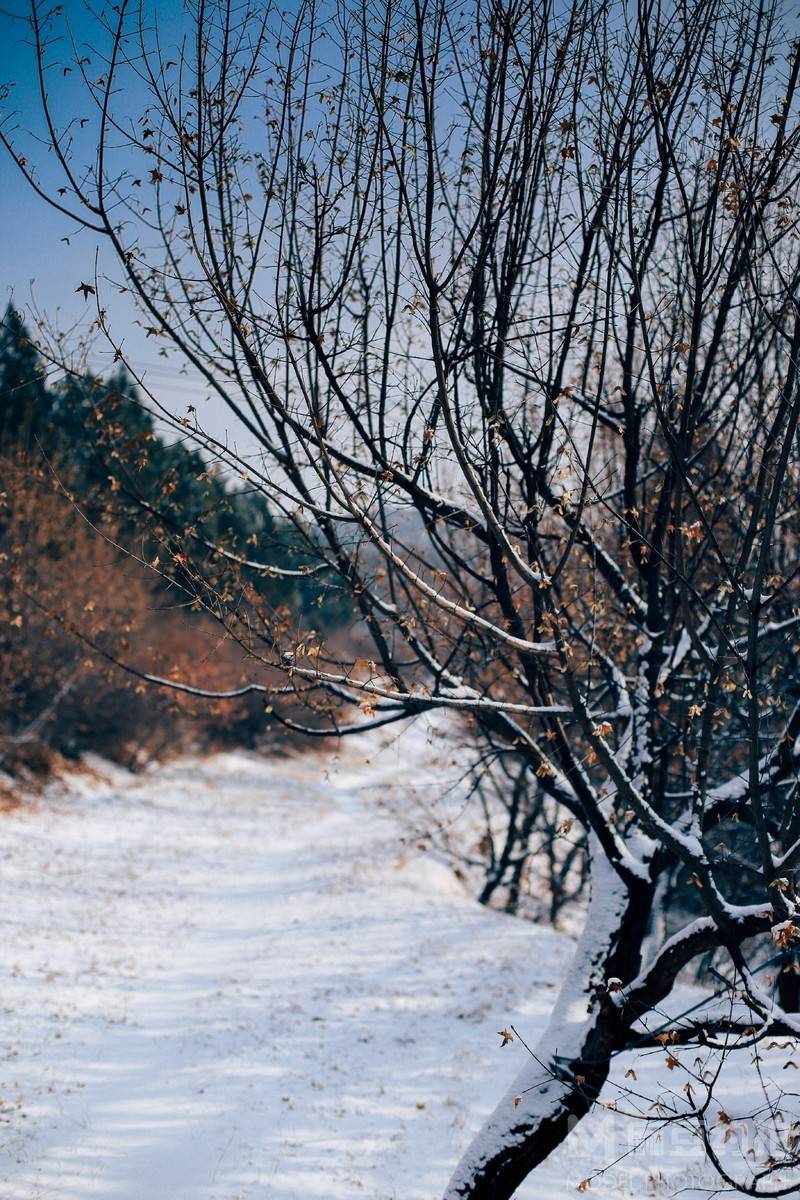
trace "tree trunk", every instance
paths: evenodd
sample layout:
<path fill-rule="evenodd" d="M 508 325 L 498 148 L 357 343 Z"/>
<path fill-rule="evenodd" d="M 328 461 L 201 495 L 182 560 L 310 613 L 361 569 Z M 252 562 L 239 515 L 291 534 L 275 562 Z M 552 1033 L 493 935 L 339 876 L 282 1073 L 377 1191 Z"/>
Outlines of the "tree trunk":
<path fill-rule="evenodd" d="M 800 1011 L 800 963 L 795 952 L 789 951 L 783 958 L 779 965 L 778 986 L 778 1002 L 785 1013 L 794 1013 Z"/>
<path fill-rule="evenodd" d="M 467 1150 L 446 1188 L 444 1200 L 509 1200 L 519 1185 L 564 1139 L 597 1099 L 608 1075 L 611 1052 L 624 1030 L 625 1017 L 609 997 L 607 981 L 616 976 L 627 980 L 638 971 L 653 889 L 646 881 L 629 889 L 619 878 L 599 851 L 592 855 L 590 905 L 585 926 L 547 1028 L 516 1079 Z"/>

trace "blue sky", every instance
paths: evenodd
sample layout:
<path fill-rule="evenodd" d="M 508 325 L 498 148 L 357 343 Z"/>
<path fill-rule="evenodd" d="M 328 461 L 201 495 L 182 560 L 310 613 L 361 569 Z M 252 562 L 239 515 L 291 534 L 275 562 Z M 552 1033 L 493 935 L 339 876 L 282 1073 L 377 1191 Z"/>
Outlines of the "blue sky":
<path fill-rule="evenodd" d="M 5 157 L 2 161 L 2 187 L 0 191 L 0 261 L 3 265 L 1 283 L 3 305 L 12 295 L 17 307 L 24 308 L 30 303 L 32 286 L 38 303 L 51 312 L 61 304 L 68 316 L 79 315 L 81 308 L 74 293 L 67 286 L 84 261 L 91 263 L 93 248 L 85 241 L 68 248 L 60 238 L 74 234 L 74 225 L 52 210 L 35 196 L 9 160 Z M 6 107 L 19 111 L 23 119 L 33 111 L 36 96 L 34 62 L 29 30 L 21 15 L 28 11 L 26 0 L 0 0 L 0 81 L 15 84 Z M 67 10 L 74 10 L 81 23 L 85 23 L 83 4 L 68 0 Z"/>
<path fill-rule="evenodd" d="M 10 300 L 32 320 L 32 310 L 39 309 L 64 330 L 95 316 L 92 298 L 88 303 L 75 290 L 80 282 L 94 279 L 98 235 L 78 229 L 75 222 L 52 209 L 33 192 L 4 151 L 0 160 L 0 303 L 4 309 Z M 0 0 L 0 84 L 13 84 L 3 113 L 16 113 L 21 124 L 34 127 L 39 119 L 38 88 L 28 17 L 29 0 Z M 157 360 L 153 345 L 133 322 L 132 308 L 106 286 L 102 302 L 108 308 L 116 335 L 124 335 L 127 352 L 138 369 L 148 369 L 148 381 L 169 406 L 181 411 L 202 399 L 185 377 L 178 376 L 178 363 L 168 366 Z M 82 0 L 65 0 L 62 6 L 77 42 L 97 41 L 98 25 Z M 174 26 L 182 18 L 182 0 L 163 0 L 158 6 L 160 25 Z M 96 370 L 105 371 L 111 366 L 111 351 L 98 342 L 92 360 Z M 55 68 L 51 77 L 67 112 L 71 97 L 61 71 Z M 118 275 L 109 257 L 104 262 L 111 277 Z M 105 260 L 100 246 L 100 269 Z M 64 61 L 69 61 L 69 50 L 65 47 Z"/>

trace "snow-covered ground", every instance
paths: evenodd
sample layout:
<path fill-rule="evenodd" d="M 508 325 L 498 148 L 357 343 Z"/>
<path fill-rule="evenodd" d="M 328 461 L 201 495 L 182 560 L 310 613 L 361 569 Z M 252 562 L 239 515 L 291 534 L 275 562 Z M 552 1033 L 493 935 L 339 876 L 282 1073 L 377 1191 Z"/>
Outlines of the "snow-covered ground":
<path fill-rule="evenodd" d="M 240 753 L 182 762 L 136 777 L 77 780 L 0 819 L 0 1031 L 4 1051 L 0 1079 L 0 1195 L 5 1200 L 246 1200 L 437 1200 L 468 1137 L 507 1086 L 526 1051 L 516 1041 L 502 1050 L 497 1032 L 513 1023 L 531 1041 L 543 1025 L 571 948 L 569 937 L 479 907 L 447 866 L 421 850 L 396 813 L 397 783 L 411 772 L 420 741 L 400 738 L 369 766 L 352 750 L 339 760 L 306 757 L 267 761 Z M 556 1200 L 620 1151 L 618 1119 L 602 1113 L 585 1123 L 518 1195 Z M 692 1182 L 697 1162 L 679 1144 L 632 1155 L 591 1186 L 594 1196 L 670 1194 Z"/>

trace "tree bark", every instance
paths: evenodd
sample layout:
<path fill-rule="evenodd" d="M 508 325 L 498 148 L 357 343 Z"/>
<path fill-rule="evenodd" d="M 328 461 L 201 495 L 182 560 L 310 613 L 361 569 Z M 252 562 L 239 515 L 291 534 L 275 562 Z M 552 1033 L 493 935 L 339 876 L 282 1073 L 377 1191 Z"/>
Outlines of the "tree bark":
<path fill-rule="evenodd" d="M 652 896 L 652 885 L 643 881 L 626 887 L 600 852 L 592 855 L 591 896 L 586 923 L 548 1026 L 522 1070 L 466 1151 L 446 1189 L 444 1200 L 508 1200 L 520 1184 L 565 1138 L 598 1098 L 609 1072 L 611 1052 L 624 1030 L 626 1018 L 609 996 L 608 979 L 629 978 L 638 971 Z"/>

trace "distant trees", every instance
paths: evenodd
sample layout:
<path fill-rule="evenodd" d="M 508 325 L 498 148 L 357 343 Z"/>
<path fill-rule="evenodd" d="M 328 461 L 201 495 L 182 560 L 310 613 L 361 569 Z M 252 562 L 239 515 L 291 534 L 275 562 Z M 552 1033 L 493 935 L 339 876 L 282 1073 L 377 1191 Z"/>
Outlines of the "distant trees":
<path fill-rule="evenodd" d="M 158 576 L 152 566 L 169 537 L 195 527 L 197 547 L 224 538 L 228 546 L 243 552 L 254 538 L 272 547 L 291 573 L 287 580 L 258 579 L 259 595 L 287 622 L 309 608 L 322 627 L 336 627 L 346 609 L 337 598 L 321 597 L 312 578 L 291 569 L 298 550 L 276 525 L 261 496 L 231 489 L 197 451 L 157 435 L 152 413 L 139 402 L 136 389 L 121 369 L 110 380 L 49 370 L 20 314 L 10 306 L 0 324 L 0 651 L 0 768 L 48 763 L 47 747 L 71 755 L 88 748 L 134 764 L 140 751 L 147 755 L 187 745 L 186 716 L 194 712 L 194 739 L 262 736 L 267 722 L 258 696 L 216 713 L 184 696 L 176 710 L 176 699 L 144 685 L 143 674 L 166 667 L 185 681 L 209 683 L 210 674 L 233 691 L 241 681 L 243 655 L 237 647 L 225 645 L 207 618 L 198 621 L 191 575 L 175 557 Z M 227 563 L 215 568 L 209 551 L 206 569 L 217 587 L 236 586 Z M 119 671 L 114 662 L 123 662 L 135 675 Z M 137 563 L 124 548 L 136 547 Z"/>
<path fill-rule="evenodd" d="M 109 512 L 129 527 L 129 533 L 147 531 L 146 512 L 156 522 L 160 515 L 165 526 L 179 529 L 183 537 L 190 526 L 201 538 L 230 539 L 232 549 L 242 550 L 255 533 L 261 544 L 271 545 L 288 568 L 300 550 L 284 530 L 279 530 L 262 495 L 252 489 L 232 487 L 216 466 L 181 439 L 167 439 L 157 431 L 153 413 L 142 401 L 135 385 L 122 366 L 107 380 L 72 369 L 66 374 L 46 361 L 19 313 L 10 305 L 0 325 L 0 391 L 4 403 L 0 412 L 0 443 L 8 456 L 21 456 L 37 468 L 49 461 L 53 480 L 74 491 L 89 516 Z M 298 572 L 295 608 L 301 611 L 317 599 L 313 586 Z M 161 529 L 153 534 L 153 546 L 165 533 Z M 280 598 L 287 599 L 285 584 Z M 263 585 L 269 591 L 269 576 Z"/>
<path fill-rule="evenodd" d="M 0 407 L 0 447 L 4 454 L 16 454 L 21 448 L 31 448 L 49 415 L 50 405 L 46 384 L 46 369 L 45 364 L 30 338 L 21 315 L 10 305 L 6 310 L 0 329 L 0 387 L 2 391 L 2 403 Z"/>
<path fill-rule="evenodd" d="M 603 1094 L 613 1055 L 642 1032 L 684 967 L 711 953 L 724 965 L 730 1004 L 655 1031 L 689 1086 L 652 1102 L 694 1125 L 725 1182 L 755 1195 L 779 1194 L 796 1186 L 796 1102 L 779 1081 L 760 1073 L 775 1153 L 733 1161 L 707 1120 L 719 1074 L 714 1063 L 800 1029 L 760 970 L 798 945 L 800 666 L 798 568 L 800 281 L 798 254 L 798 52 L 790 21 L 775 3 L 574 3 L 516 0 L 303 3 L 289 10 L 198 0 L 187 17 L 186 40 L 168 53 L 148 7 L 122 0 L 63 84 L 62 15 L 32 8 L 47 155 L 9 118 L 1 137 L 36 192 L 99 239 L 155 342 L 190 364 L 259 453 L 246 457 L 174 413 L 173 421 L 289 522 L 314 576 L 348 592 L 372 645 L 362 652 L 276 618 L 250 581 L 234 591 L 217 587 L 214 564 L 243 556 L 155 516 L 169 569 L 247 654 L 254 689 L 267 667 L 280 666 L 286 680 L 269 691 L 278 718 L 284 696 L 301 694 L 330 733 L 361 731 L 431 710 L 463 713 L 479 751 L 523 772 L 522 808 L 544 797 L 563 814 L 559 836 L 585 838 L 592 893 L 587 926 L 545 1036 L 455 1171 L 446 1197 L 506 1198 Z M 101 331 L 122 355 L 96 280 L 83 281 Z M 665 906 L 676 881 L 695 897 L 694 914 Z M 281 573 L 255 537 L 253 573 Z M 697 1073 L 679 1054 L 686 1042 L 712 1065 Z"/>

